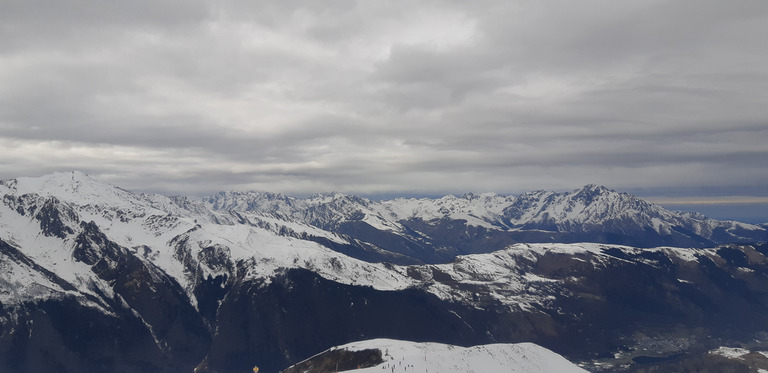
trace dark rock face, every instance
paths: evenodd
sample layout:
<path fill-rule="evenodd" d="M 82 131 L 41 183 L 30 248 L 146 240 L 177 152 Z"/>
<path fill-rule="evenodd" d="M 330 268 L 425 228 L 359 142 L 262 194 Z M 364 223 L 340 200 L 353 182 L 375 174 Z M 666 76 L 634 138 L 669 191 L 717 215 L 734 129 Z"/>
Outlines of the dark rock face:
<path fill-rule="evenodd" d="M 369 349 L 357 351 L 335 350 L 325 352 L 308 360 L 295 365 L 288 369 L 282 371 L 279 373 L 319 373 L 345 371 L 371 367 L 379 364 L 383 362 L 382 351 L 377 349 Z"/>
<path fill-rule="evenodd" d="M 107 314 L 71 295 L 10 307 L 0 307 L 0 365 L 11 371 L 28 372 L 52 369 L 63 371 L 189 371 L 196 366 L 218 373 L 245 371 L 258 364 L 265 371 L 276 371 L 330 347 L 362 339 L 387 338 L 469 345 L 486 343 L 532 341 L 576 359 L 589 359 L 634 348 L 633 336 L 651 331 L 661 336 L 689 331 L 709 338 L 748 339 L 757 331 L 768 331 L 768 322 L 763 316 L 768 310 L 768 245 L 724 246 L 685 262 L 660 251 L 630 250 L 609 246 L 602 250 L 608 260 L 593 253 L 575 255 L 548 251 L 535 258 L 521 259 L 516 270 L 557 281 L 540 289 L 552 297 L 551 304 L 531 309 L 508 306 L 485 296 L 483 287 L 468 287 L 476 296 L 470 301 L 442 300 L 418 287 L 396 292 L 336 283 L 305 269 L 289 269 L 271 279 L 244 279 L 251 262 L 231 262 L 228 247 L 217 245 L 204 246 L 194 258 L 189 257 L 188 242 L 181 236 L 176 242 L 177 256 L 195 278 L 196 308 L 178 283 L 136 252 L 111 242 L 95 223 L 81 223 L 74 241 L 73 258 L 90 266 L 93 272 L 112 285 L 113 297 L 100 292 L 101 299 L 88 298 L 107 308 Z M 507 242 L 484 228 L 468 229 L 455 221 L 444 221 L 438 235 L 465 251 L 483 250 L 481 241 L 492 247 Z M 77 288 L 38 265 L 15 248 L 0 239 L 2 257 L 41 273 L 64 290 L 73 291 Z M 466 287 L 435 266 L 430 274 L 433 281 L 452 287 Z M 221 275 L 203 276 L 202 266 L 221 271 Z M 654 362 L 640 359 L 639 366 L 670 364 L 668 360 Z M 412 221 L 414 231 L 429 231 L 424 222 Z"/>
<path fill-rule="evenodd" d="M 607 246 L 600 258 L 594 253 L 571 254 L 545 251 L 537 257 L 519 258 L 517 270 L 557 281 L 537 286 L 553 298 L 550 304 L 532 309 L 510 306 L 484 296 L 484 288 L 455 282 L 450 274 L 434 269 L 431 275 L 434 281 L 453 287 L 467 286 L 477 297 L 470 300 L 445 301 L 418 288 L 396 291 L 380 291 L 369 287 L 338 284 L 305 269 L 289 269 L 271 279 L 244 279 L 249 262 L 235 262 L 229 276 L 205 277 L 194 285 L 199 307 L 193 307 L 180 286 L 136 254 L 109 241 L 97 227 L 85 222 L 77 239 L 77 256 L 102 278 L 112 283 L 115 296 L 101 299 L 110 314 L 88 305 L 72 296 L 28 303 L 14 308 L 0 307 L 0 368 L 16 372 L 36 372 L 41 370 L 110 372 L 114 371 L 181 372 L 193 370 L 223 373 L 247 371 L 256 364 L 266 372 L 275 372 L 330 347 L 362 339 L 385 338 L 469 345 L 489 343 L 531 341 L 577 360 L 588 360 L 638 348 L 637 335 L 671 338 L 681 334 L 702 338 L 694 348 L 703 348 L 718 339 L 749 340 L 756 332 L 768 330 L 768 262 L 766 245 L 722 247 L 697 256 L 695 261 L 682 261 L 661 251 L 630 250 Z M 0 240 L 0 248 L 5 258 L 34 267 L 34 262 Z M 201 257 L 225 266 L 222 247 L 201 251 Z M 634 364 L 643 369 L 682 362 L 640 358 Z M 49 273 L 53 280 L 74 290 L 73 286 Z M 681 352 L 671 348 L 666 355 L 675 356 Z"/>
<path fill-rule="evenodd" d="M 757 334 L 768 329 L 768 321 L 759 315 L 768 310 L 768 294 L 765 257 L 756 256 L 751 246 L 733 246 L 719 249 L 722 256 L 712 258 L 701 256 L 694 262 L 671 261 L 665 254 L 648 252 L 628 253 L 616 248 L 605 251 L 619 260 L 599 268 L 586 268 L 584 262 L 574 261 L 566 256 L 541 258 L 533 268 L 534 273 L 551 278 L 567 278 L 574 275 L 579 277 L 578 281 L 563 281 L 563 288 L 568 296 L 558 296 L 551 306 L 571 316 L 559 320 L 566 325 L 566 332 L 553 345 L 543 344 L 574 359 L 583 360 L 599 357 L 596 351 L 632 351 L 643 348 L 643 338 L 672 341 L 683 340 L 686 347 L 675 346 L 653 347 L 654 353 L 672 356 L 676 354 L 704 351 L 722 341 L 751 341 Z M 753 259 L 748 262 L 740 261 L 730 264 L 727 258 L 734 257 L 741 261 L 745 256 Z M 658 361 L 649 366 L 654 366 L 667 361 Z"/>
<path fill-rule="evenodd" d="M 73 372 L 87 371 L 98 372 L 162 372 L 189 371 L 204 357 L 210 343 L 210 334 L 201 317 L 179 284 L 151 264 L 142 260 L 126 249 L 108 240 L 94 223 L 82 223 L 82 231 L 77 238 L 73 258 L 90 265 L 95 274 L 112 284 L 113 296 L 109 296 L 97 289 L 93 289 L 101 298 L 88 295 L 83 299 L 67 295 L 38 302 L 34 301 L 18 306 L 0 308 L 0 317 L 3 321 L 3 330 L 0 335 L 0 363 L 14 372 L 66 371 Z M 75 291 L 76 287 L 40 267 L 13 247 L 0 241 L 2 253 L 16 262 L 20 262 L 45 275 L 64 290 Z M 86 302 L 91 301 L 106 308 L 101 310 Z"/>
<path fill-rule="evenodd" d="M 128 255 L 127 251 L 123 250 L 116 244 L 109 240 L 100 230 L 94 222 L 87 223 L 83 222 L 81 224 L 82 231 L 76 238 L 76 243 L 73 252 L 73 258 L 78 261 L 91 265 L 95 265 L 100 262 L 102 263 L 98 266 L 100 271 L 107 270 L 112 263 L 113 270 L 121 261 L 125 260 Z"/>
<path fill-rule="evenodd" d="M 361 240 L 360 238 L 354 239 L 354 235 L 350 235 L 350 240 L 353 243 L 347 244 L 339 243 L 328 239 L 324 237 L 306 235 L 301 238 L 318 243 L 335 251 L 360 260 L 373 263 L 384 262 L 401 265 L 422 264 L 422 261 L 411 255 L 404 255 L 393 250 L 387 250 L 368 241 Z M 344 233 L 344 228 L 339 231 Z"/>
<path fill-rule="evenodd" d="M 340 224 L 337 228 L 338 232 L 347 235 L 363 242 L 367 242 L 377 246 L 387 252 L 398 254 L 398 261 L 390 261 L 397 264 L 406 264 L 433 263 L 441 260 L 445 260 L 445 256 L 440 256 L 435 253 L 435 249 L 430 242 L 406 235 L 405 236 L 386 231 L 379 230 L 364 222 L 358 221 L 348 221 Z M 349 252 L 350 256 L 363 260 L 369 259 L 353 251 Z"/>
<path fill-rule="evenodd" d="M 678 354 L 661 358 L 655 357 L 643 357 L 635 360 L 636 364 L 625 370 L 627 373 L 653 373 L 676 372 L 719 373 L 723 372 L 736 373 L 748 373 L 763 370 L 768 366 L 768 358 L 757 352 L 753 352 L 736 359 L 730 359 L 719 355 L 707 353 L 699 353 L 690 355 L 684 354 Z"/>
<path fill-rule="evenodd" d="M 203 358 L 210 341 L 209 333 L 200 315 L 194 307 L 184 291 L 178 283 L 152 264 L 141 259 L 126 249 L 108 240 L 94 223 L 83 223 L 83 231 L 77 238 L 77 244 L 73 255 L 77 258 L 81 256 L 89 260 L 93 271 L 101 278 L 113 284 L 113 289 L 131 309 L 135 310 L 150 327 L 155 337 L 166 350 L 170 358 L 183 366 L 191 367 Z"/>
<path fill-rule="evenodd" d="M 58 200 L 54 198 L 50 198 L 45 201 L 43 205 L 35 216 L 35 218 L 40 222 L 41 232 L 47 236 L 55 236 L 60 238 L 64 238 L 69 234 L 73 234 L 74 232 L 70 227 L 63 222 L 64 215 L 72 221 L 78 221 L 79 219 L 74 211 L 68 208 L 63 208 L 60 204 Z"/>
<path fill-rule="evenodd" d="M 45 236 L 63 238 L 75 232 L 66 222 L 78 222 L 79 218 L 77 214 L 74 210 L 62 203 L 54 197 L 45 198 L 35 194 L 25 194 L 20 196 L 6 195 L 3 198 L 3 203 L 23 216 L 33 216 L 39 223 L 41 231 Z"/>
<path fill-rule="evenodd" d="M 27 304 L 20 308 L 0 310 L 4 319 L 0 341 L 0 370 L 8 372 L 114 372 L 163 372 L 178 369 L 168 355 L 155 344 L 150 332 L 137 317 L 125 310 L 110 316 L 96 309 L 85 307 L 74 298 L 65 298 Z M 8 323 L 6 318 L 12 318 L 14 322 Z"/>
<path fill-rule="evenodd" d="M 475 344 L 488 339 L 482 333 L 474 330 L 452 312 L 454 308 L 433 296 L 414 289 L 395 292 L 378 291 L 368 287 L 350 286 L 326 280 L 307 270 L 292 269 L 268 283 L 248 281 L 236 284 L 223 301 L 217 316 L 217 328 L 207 360 L 209 369 L 221 373 L 247 370 L 256 365 L 267 371 L 277 371 L 327 348 L 352 341 L 382 337 L 421 341 L 440 341 L 462 344 Z M 467 308 L 456 304 L 455 309 Z"/>
<path fill-rule="evenodd" d="M 605 249 L 618 260 L 598 266 L 589 257 L 577 258 L 564 254 L 546 254 L 522 270 L 561 281 L 549 290 L 555 298 L 550 306 L 533 310 L 509 307 L 487 300 L 480 302 L 482 309 L 463 304 L 443 301 L 415 289 L 395 292 L 386 292 L 334 283 L 305 270 L 290 270 L 269 283 L 247 282 L 235 285 L 222 304 L 217 319 L 218 333 L 214 338 L 208 360 L 208 368 L 222 373 L 240 371 L 257 364 L 268 372 L 284 367 L 326 348 L 361 339 L 386 338 L 470 345 L 485 343 L 532 341 L 577 360 L 587 360 L 637 348 L 636 335 L 653 335 L 657 338 L 675 338 L 679 335 L 704 335 L 700 349 L 719 339 L 750 340 L 755 332 L 768 330 L 768 323 L 762 315 L 768 311 L 768 278 L 763 274 L 765 263 L 749 262 L 750 268 L 755 268 L 755 276 L 743 276 L 744 271 L 728 264 L 707 259 L 680 265 L 661 253 L 628 253 L 618 249 Z M 728 249 L 750 256 L 751 247 L 732 247 Z M 695 283 L 680 281 L 679 278 L 695 279 Z"/>

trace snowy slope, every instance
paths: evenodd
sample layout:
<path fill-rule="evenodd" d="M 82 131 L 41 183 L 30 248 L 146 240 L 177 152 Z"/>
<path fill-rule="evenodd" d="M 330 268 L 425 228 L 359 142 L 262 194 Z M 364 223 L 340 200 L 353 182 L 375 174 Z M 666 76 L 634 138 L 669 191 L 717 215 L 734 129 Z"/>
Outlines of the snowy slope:
<path fill-rule="evenodd" d="M 626 193 L 619 193 L 602 186 L 588 185 L 583 188 L 563 193 L 540 191 L 525 193 L 516 198 L 504 211 L 504 219 L 511 227 L 520 228 L 526 227 L 570 231 L 587 231 L 597 228 L 608 230 L 615 227 L 627 229 L 647 227 L 661 234 L 671 234 L 676 227 L 684 227 L 703 237 L 710 238 L 717 227 L 732 231 L 739 229 L 761 231 L 760 227 L 750 224 L 709 219 L 702 215 L 670 211 Z"/>
<path fill-rule="evenodd" d="M 731 221 L 719 221 L 697 214 L 671 211 L 626 193 L 620 193 L 601 186 L 589 185 L 582 188 L 567 192 L 538 191 L 525 193 L 518 196 L 503 196 L 490 193 L 415 199 L 406 198 L 378 201 L 336 193 L 317 195 L 302 199 L 279 194 L 251 192 L 229 192 L 207 197 L 204 203 L 214 210 L 258 211 L 274 214 L 332 231 L 349 222 L 364 222 L 374 228 L 419 240 L 424 239 L 425 232 L 418 232 L 414 237 L 412 231 L 405 227 L 407 222 L 417 220 L 433 224 L 446 220 L 461 221 L 469 227 L 478 227 L 501 232 L 563 232 L 577 234 L 568 240 L 595 240 L 608 243 L 622 243 L 626 241 L 637 243 L 648 242 L 645 247 L 676 243 L 703 247 L 720 243 L 762 241 L 768 236 L 768 231 L 761 226 Z M 611 242 L 603 233 L 613 234 L 618 242 Z M 532 236 L 541 239 L 545 236 Z"/>
<path fill-rule="evenodd" d="M 79 296 L 66 282 L 53 273 L 38 266 L 26 256 L 4 242 L 0 241 L 0 304 L 9 305 L 20 302 L 37 301 L 43 300 L 53 297 L 58 297 L 70 295 Z M 84 304 L 90 303 L 81 298 Z"/>
<path fill-rule="evenodd" d="M 417 286 L 445 300 L 481 307 L 487 304 L 501 304 L 518 309 L 531 311 L 546 309 L 557 296 L 569 296 L 561 291 L 567 284 L 580 281 L 564 268 L 577 265 L 591 271 L 632 263 L 643 266 L 654 266 L 658 263 L 643 257 L 658 253 L 657 257 L 681 266 L 706 258 L 715 261 L 723 261 L 715 249 L 700 249 L 665 247 L 643 249 L 626 246 L 589 243 L 570 244 L 516 244 L 492 253 L 458 256 L 452 263 L 411 266 L 389 266 L 390 270 L 404 277 L 411 276 Z M 566 264 L 558 264 L 564 269 L 559 272 L 547 273 L 541 270 L 542 263 L 547 263 L 555 257 L 562 257 Z M 620 250 L 628 257 L 620 258 L 611 250 Z M 679 281 L 690 281 L 682 277 Z"/>
<path fill-rule="evenodd" d="M 539 290 L 553 287 L 555 280 L 536 275 L 528 268 L 545 254 L 561 252 L 599 266 L 601 262 L 617 260 L 604 252 L 605 244 L 515 244 L 488 254 L 459 256 L 452 263 L 417 266 L 403 266 L 364 262 L 339 253 L 306 237 L 317 237 L 340 244 L 350 243 L 350 238 L 318 227 L 320 221 L 343 220 L 359 214 L 380 219 L 382 228 L 401 228 L 399 221 L 410 218 L 436 219 L 442 216 L 471 219 L 480 224 L 498 223 L 503 215 L 512 226 L 522 221 L 535 222 L 547 216 L 563 224 L 604 224 L 607 220 L 597 217 L 599 212 L 639 219 L 674 221 L 676 215 L 628 195 L 593 186 L 569 193 L 535 192 L 513 198 L 489 194 L 444 197 L 440 199 L 401 199 L 379 202 L 333 193 L 298 199 L 279 194 L 255 193 L 222 193 L 199 204 L 180 197 L 172 198 L 156 195 L 135 194 L 110 185 L 99 183 L 79 172 L 50 174 L 39 178 L 22 178 L 0 182 L 0 194 L 4 195 L 0 210 L 0 238 L 19 249 L 33 261 L 89 294 L 106 286 L 93 276 L 90 266 L 73 259 L 72 251 L 83 222 L 94 222 L 109 240 L 136 253 L 178 281 L 194 302 L 194 287 L 202 278 L 233 275 L 238 263 L 242 264 L 242 279 L 271 278 L 284 268 L 304 268 L 338 283 L 368 286 L 381 290 L 400 290 L 413 287 L 423 288 L 443 299 L 470 303 L 479 291 L 501 303 L 531 309 L 547 305 L 552 295 Z M 666 255 L 692 260 L 706 252 L 687 249 L 659 248 Z M 46 226 L 59 227 L 57 234 L 39 234 L 44 222 L 52 219 Z M 621 246 L 627 253 L 637 249 Z M 40 214 L 50 211 L 45 220 Z"/>
<path fill-rule="evenodd" d="M 193 227 L 195 218 L 186 214 L 165 197 L 139 195 L 108 185 L 96 182 L 83 173 L 75 172 L 48 175 L 38 178 L 24 178 L 2 181 L 0 185 L 0 194 L 4 194 L 3 203 L 0 207 L 0 235 L 21 250 L 38 264 L 77 286 L 95 281 L 90 266 L 73 259 L 75 240 L 82 231 L 81 222 L 93 222 L 114 242 L 127 248 L 146 247 L 151 248 L 154 254 L 152 261 L 166 272 L 177 278 L 181 278 L 182 268 L 169 251 L 160 249 L 173 237 Z M 51 234 L 40 234 L 42 222 L 50 220 L 60 230 Z"/>
<path fill-rule="evenodd" d="M 515 198 L 511 196 L 503 196 L 491 193 L 475 194 L 470 193 L 459 197 L 450 195 L 435 199 L 422 198 L 416 199 L 397 198 L 393 200 L 383 201 L 374 208 L 382 216 L 389 217 L 397 221 L 417 218 L 424 220 L 430 220 L 446 218 L 457 220 L 465 220 L 471 225 L 492 228 L 498 228 L 501 223 L 500 219 L 503 211 Z"/>
<path fill-rule="evenodd" d="M 183 240 L 188 251 L 185 255 L 197 257 L 207 248 L 218 246 L 226 252 L 227 259 L 233 262 L 244 261 L 247 265 L 244 270 L 244 279 L 267 279 L 275 275 L 279 270 L 289 268 L 302 268 L 311 270 L 327 279 L 346 284 L 369 286 L 383 290 L 396 290 L 411 286 L 416 282 L 403 275 L 389 270 L 383 263 L 368 263 L 343 255 L 317 243 L 279 235 L 269 230 L 242 224 L 228 226 L 216 225 L 205 225 L 180 235 L 177 240 Z M 211 266 L 206 266 L 204 276 L 222 274 Z"/>
<path fill-rule="evenodd" d="M 430 220 L 446 218 L 467 220 L 472 225 L 490 227 L 496 227 L 505 207 L 514 201 L 514 197 L 497 195 L 492 193 L 478 194 L 467 194 L 460 197 L 449 195 L 438 199 L 422 198 L 401 198 L 376 202 L 365 198 L 337 193 L 316 194 L 306 198 L 297 198 L 278 193 L 258 192 L 223 192 L 204 198 L 204 202 L 214 210 L 261 211 L 322 226 L 328 226 L 346 220 L 361 220 L 378 229 L 397 231 L 403 230 L 400 220 L 416 219 Z"/>
<path fill-rule="evenodd" d="M 556 280 L 536 275 L 527 268 L 546 253 L 563 252 L 598 265 L 603 261 L 617 260 L 604 253 L 604 244 L 518 244 L 487 254 L 459 256 L 452 263 L 417 266 L 402 266 L 364 262 L 339 253 L 321 244 L 302 238 L 307 236 L 322 237 L 330 242 L 347 243 L 349 239 L 307 223 L 303 219 L 342 219 L 355 213 L 389 218 L 385 225 L 396 227 L 399 221 L 410 217 L 435 218 L 441 215 L 472 218 L 479 222 L 493 221 L 510 210 L 508 203 L 519 204 L 521 200 L 531 200 L 538 214 L 523 217 L 531 221 L 544 215 L 557 216 L 563 221 L 599 222 L 584 211 L 617 209 L 624 204 L 634 204 L 635 210 L 626 208 L 616 213 L 627 214 L 653 210 L 653 205 L 595 186 L 570 194 L 536 193 L 512 199 L 490 194 L 430 199 L 401 199 L 377 203 L 336 193 L 315 196 L 302 200 L 277 194 L 239 193 L 224 193 L 201 204 L 181 206 L 178 198 L 137 194 L 94 181 L 85 174 L 74 172 L 0 182 L 0 193 L 5 195 L 0 210 L 0 237 L 21 250 L 36 263 L 78 287 L 84 294 L 95 294 L 92 287 L 109 288 L 92 274 L 91 267 L 73 259 L 72 253 L 77 235 L 81 232 L 80 222 L 93 221 L 110 240 L 137 253 L 175 279 L 187 290 L 190 298 L 195 301 L 194 287 L 201 279 L 220 276 L 232 277 L 238 263 L 242 263 L 241 279 L 269 279 L 285 268 L 301 268 L 310 270 L 330 280 L 345 284 L 367 286 L 382 290 L 400 290 L 413 287 L 423 288 L 443 299 L 470 303 L 477 300 L 477 293 L 503 304 L 529 309 L 545 307 L 553 297 L 546 289 L 553 287 Z M 67 232 L 56 235 L 40 234 L 40 206 L 51 206 Z M 696 258 L 689 249 L 660 249 L 679 257 Z M 572 200 L 570 211 L 561 207 Z M 551 201 L 545 207 L 541 201 Z"/>
<path fill-rule="evenodd" d="M 234 263 L 247 260 L 246 278 L 268 278 L 282 268 L 307 268 L 329 279 L 343 283 L 367 285 L 386 290 L 400 289 L 413 285 L 413 280 L 385 269 L 383 264 L 370 264 L 346 256 L 314 242 L 299 237 L 320 237 L 336 243 L 347 243 L 345 239 L 336 234 L 277 215 L 253 212 L 210 211 L 204 205 L 180 206 L 177 202 L 184 199 L 153 195 L 135 194 L 110 185 L 100 183 L 79 172 L 50 174 L 39 178 L 20 178 L 0 182 L 0 194 L 4 196 L 0 209 L 0 238 L 22 251 L 36 263 L 90 294 L 88 287 L 100 282 L 92 272 L 90 266 L 73 259 L 75 240 L 82 231 L 81 222 L 94 222 L 109 240 L 142 256 L 179 282 L 194 301 L 193 286 L 199 277 L 231 275 Z M 41 234 L 41 221 L 52 219 L 60 230 L 54 234 Z M 219 252 L 227 266 L 210 258 L 211 251 Z M 9 277 L 6 281 L 17 281 Z"/>
<path fill-rule="evenodd" d="M 532 343 L 479 345 L 469 348 L 437 343 L 420 343 L 388 339 L 375 339 L 352 343 L 337 347 L 331 350 L 358 351 L 372 349 L 380 350 L 384 361 L 376 366 L 353 370 L 362 373 L 398 372 L 470 373 L 506 372 L 515 373 L 552 373 L 587 372 L 556 353 Z"/>

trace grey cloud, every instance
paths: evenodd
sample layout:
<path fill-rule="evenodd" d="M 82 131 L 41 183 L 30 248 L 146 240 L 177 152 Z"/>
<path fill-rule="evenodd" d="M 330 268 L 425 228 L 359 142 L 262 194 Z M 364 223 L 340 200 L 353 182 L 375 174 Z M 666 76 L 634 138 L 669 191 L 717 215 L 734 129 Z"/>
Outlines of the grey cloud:
<path fill-rule="evenodd" d="M 208 16 L 208 6 L 202 1 L 179 1 L 171 0 L 120 2 L 76 1 L 24 1 L 12 0 L 3 2 L 3 11 L 0 15 L 0 22 L 4 25 L 0 31 L 0 44 L 6 52 L 24 52 L 30 50 L 66 50 L 82 53 L 90 51 L 95 47 L 109 47 L 116 42 L 124 42 L 137 33 L 159 33 L 172 31 L 181 32 L 198 24 Z"/>
<path fill-rule="evenodd" d="M 765 170 L 768 68 L 763 37 L 768 31 L 768 8 L 762 0 L 729 4 L 713 1 L 637 2 L 590 1 L 514 2 L 375 2 L 294 0 L 285 2 L 242 1 L 103 4 L 86 2 L 11 2 L 0 17 L 0 107 L 1 177 L 78 167 L 137 190 L 200 194 L 218 189 L 251 188 L 306 192 L 329 190 L 366 193 L 495 191 L 514 192 L 532 188 L 570 188 L 586 183 L 602 183 L 617 187 L 690 188 L 694 185 L 768 187 Z"/>

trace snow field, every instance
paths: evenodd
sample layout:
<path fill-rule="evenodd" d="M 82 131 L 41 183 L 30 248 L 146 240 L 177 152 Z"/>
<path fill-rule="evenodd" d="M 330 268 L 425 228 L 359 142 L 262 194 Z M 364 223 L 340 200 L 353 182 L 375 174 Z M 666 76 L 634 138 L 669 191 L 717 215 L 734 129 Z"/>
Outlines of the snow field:
<path fill-rule="evenodd" d="M 571 363 L 561 356 L 549 350 L 531 343 L 482 345 L 471 347 L 464 347 L 435 343 L 421 343 L 384 339 L 376 339 L 367 341 L 353 343 L 338 347 L 354 351 L 368 349 L 378 349 L 382 351 L 384 362 L 376 366 L 357 370 L 353 372 L 366 373 L 399 372 L 434 373 L 481 373 L 498 372 L 521 373 L 582 373 L 586 371 Z"/>

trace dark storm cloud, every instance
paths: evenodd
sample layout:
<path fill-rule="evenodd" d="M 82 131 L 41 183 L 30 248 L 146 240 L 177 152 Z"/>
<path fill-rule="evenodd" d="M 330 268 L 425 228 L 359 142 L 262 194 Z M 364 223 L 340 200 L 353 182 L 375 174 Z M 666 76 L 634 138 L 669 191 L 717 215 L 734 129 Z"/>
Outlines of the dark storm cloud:
<path fill-rule="evenodd" d="M 693 188 L 744 190 L 768 189 L 768 176 L 763 166 L 768 159 L 768 53 L 763 46 L 768 29 L 768 5 L 763 1 L 722 2 L 718 1 L 581 2 L 563 1 L 529 2 L 485 0 L 477 2 L 426 1 L 229 1 L 167 1 L 112 3 L 84 1 L 42 2 L 5 2 L 0 17 L 0 173 L 5 177 L 33 175 L 60 169 L 81 169 L 105 180 L 138 190 L 200 194 L 222 189 L 265 189 L 299 193 L 334 190 L 362 193 L 456 193 L 468 191 L 516 192 L 542 188 L 565 189 L 596 182 L 620 189 L 689 190 Z"/>

